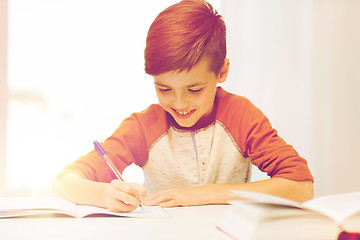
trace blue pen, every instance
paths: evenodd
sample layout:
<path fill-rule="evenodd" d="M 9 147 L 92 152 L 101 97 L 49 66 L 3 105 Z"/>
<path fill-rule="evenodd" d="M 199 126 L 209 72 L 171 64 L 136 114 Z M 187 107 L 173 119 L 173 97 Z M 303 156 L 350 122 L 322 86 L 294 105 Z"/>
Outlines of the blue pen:
<path fill-rule="evenodd" d="M 121 173 L 118 171 L 116 167 L 112 162 L 107 155 L 105 151 L 97 141 L 94 141 L 94 146 L 96 150 L 99 155 L 107 164 L 118 179 L 124 182 L 126 182 L 124 178 L 123 178 Z M 140 202 L 140 206 L 143 210 L 143 207 L 141 203 Z"/>

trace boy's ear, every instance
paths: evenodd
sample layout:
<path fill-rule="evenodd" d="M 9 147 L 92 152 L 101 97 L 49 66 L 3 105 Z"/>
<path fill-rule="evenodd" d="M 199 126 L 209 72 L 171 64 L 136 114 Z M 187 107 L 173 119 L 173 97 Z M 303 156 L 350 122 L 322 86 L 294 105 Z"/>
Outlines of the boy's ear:
<path fill-rule="evenodd" d="M 220 70 L 219 74 L 218 83 L 221 83 L 225 82 L 226 79 L 229 71 L 229 63 L 230 61 L 227 57 L 224 61 L 224 63 L 221 69 Z"/>

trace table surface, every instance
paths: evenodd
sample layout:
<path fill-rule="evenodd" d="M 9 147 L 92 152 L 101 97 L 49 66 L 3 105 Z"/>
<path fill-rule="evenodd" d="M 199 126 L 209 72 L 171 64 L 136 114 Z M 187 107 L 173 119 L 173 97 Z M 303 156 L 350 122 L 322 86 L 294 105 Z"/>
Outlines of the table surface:
<path fill-rule="evenodd" d="M 84 239 L 88 240 L 95 239 L 99 240 L 112 239 L 144 239 L 180 239 L 184 240 L 195 239 L 203 239 L 210 240 L 215 239 L 226 240 L 230 239 L 215 227 L 221 222 L 225 210 L 230 206 L 228 205 L 209 205 L 205 206 L 166 208 L 166 210 L 170 217 L 147 218 L 102 217 L 91 217 L 78 219 L 69 217 L 59 217 L 43 216 L 14 218 L 0 219 L 0 239 L 8 240 L 15 239 L 33 239 L 40 240 L 44 239 L 49 240 L 63 239 L 70 240 L 74 239 L 79 240 Z"/>

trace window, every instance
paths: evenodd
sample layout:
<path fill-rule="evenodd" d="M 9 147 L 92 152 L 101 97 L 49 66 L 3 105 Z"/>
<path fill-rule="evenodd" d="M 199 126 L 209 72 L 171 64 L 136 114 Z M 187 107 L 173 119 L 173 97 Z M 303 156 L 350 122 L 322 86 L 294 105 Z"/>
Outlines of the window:
<path fill-rule="evenodd" d="M 40 189 L 44 187 L 48 190 L 55 175 L 67 164 L 90 151 L 94 140 L 102 141 L 112 133 L 124 118 L 133 112 L 145 109 L 148 105 L 157 101 L 151 78 L 144 73 L 143 53 L 147 31 L 155 16 L 166 7 L 178 1 L 163 0 L 159 1 L 75 0 L 58 1 L 54 0 L 8 0 L 8 92 L 9 96 L 7 130 L 7 183 L 10 188 Z M 143 180 L 133 171 L 139 171 L 134 168 L 126 173 L 129 181 L 141 182 Z M 219 10 L 219 1 L 210 1 Z"/>

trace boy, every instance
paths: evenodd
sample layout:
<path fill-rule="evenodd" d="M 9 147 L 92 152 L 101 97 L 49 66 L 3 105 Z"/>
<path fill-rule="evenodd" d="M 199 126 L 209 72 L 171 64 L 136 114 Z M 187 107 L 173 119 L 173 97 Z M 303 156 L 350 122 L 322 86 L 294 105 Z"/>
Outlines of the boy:
<path fill-rule="evenodd" d="M 118 129 L 101 144 L 120 172 L 133 162 L 144 169 L 145 187 L 132 183 L 127 183 L 117 180 L 103 160 L 93 151 L 66 167 L 55 179 L 53 187 L 55 193 L 76 203 L 94 205 L 121 212 L 132 211 L 141 203 L 145 205 L 158 205 L 165 207 L 226 203 L 233 198 L 231 191 L 235 189 L 262 192 L 276 195 L 303 202 L 313 197 L 313 179 L 305 160 L 299 156 L 295 150 L 281 139 L 263 114 L 245 98 L 228 93 L 216 85 L 225 81 L 229 70 L 229 59 L 226 59 L 226 48 L 225 25 L 221 17 L 208 3 L 198 0 L 186 0 L 169 7 L 159 14 L 150 27 L 147 38 L 145 53 L 145 71 L 153 77 L 159 104 L 154 104 L 142 112 L 133 114 L 122 122 Z M 249 183 L 251 163 L 272 177 L 263 181 Z"/>

